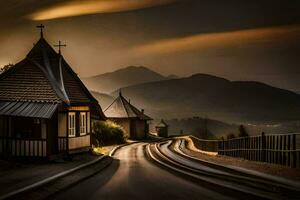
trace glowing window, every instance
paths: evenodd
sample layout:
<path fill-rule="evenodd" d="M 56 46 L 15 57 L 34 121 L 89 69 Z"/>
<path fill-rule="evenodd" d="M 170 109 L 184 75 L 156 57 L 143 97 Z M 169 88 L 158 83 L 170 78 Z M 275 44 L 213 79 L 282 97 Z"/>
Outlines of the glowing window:
<path fill-rule="evenodd" d="M 87 131 L 87 119 L 86 112 L 81 112 L 80 115 L 80 135 L 86 135 Z"/>
<path fill-rule="evenodd" d="M 69 112 L 68 115 L 68 131 L 69 137 L 75 137 L 76 135 L 76 113 L 74 112 Z"/>

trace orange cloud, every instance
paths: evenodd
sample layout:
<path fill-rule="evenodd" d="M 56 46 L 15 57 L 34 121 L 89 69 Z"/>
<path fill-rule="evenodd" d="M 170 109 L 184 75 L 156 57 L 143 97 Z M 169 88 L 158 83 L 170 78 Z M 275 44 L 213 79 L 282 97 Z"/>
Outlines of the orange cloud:
<path fill-rule="evenodd" d="M 84 15 L 100 13 L 108 13 L 121 12 L 140 9 L 145 8 L 168 4 L 172 3 L 179 0 L 87 0 L 83 1 L 70 1 L 53 6 L 36 12 L 30 15 L 30 19 L 38 21 L 41 20 L 45 20 L 61 18 L 68 17 Z"/>
<path fill-rule="evenodd" d="M 190 51 L 197 50 L 204 50 L 224 48 L 235 47 L 243 47 L 244 45 L 253 44 L 272 42 L 276 43 L 281 42 L 288 40 L 292 40 L 300 35 L 300 25 L 291 25 L 289 26 L 283 26 L 263 28 L 241 30 L 229 32 L 199 34 L 183 37 L 167 39 L 160 40 L 150 43 L 137 46 L 132 49 L 131 53 L 138 56 L 142 55 L 157 54 L 168 54 L 172 53 Z"/>

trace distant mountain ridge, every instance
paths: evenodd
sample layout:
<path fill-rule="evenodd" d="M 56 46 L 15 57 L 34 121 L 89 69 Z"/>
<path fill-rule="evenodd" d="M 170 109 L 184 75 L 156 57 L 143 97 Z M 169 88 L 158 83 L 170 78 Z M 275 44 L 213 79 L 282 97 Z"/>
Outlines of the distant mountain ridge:
<path fill-rule="evenodd" d="M 120 88 L 138 84 L 147 82 L 151 82 L 160 81 L 168 79 L 168 78 L 143 66 L 135 67 L 137 66 L 131 66 L 117 70 L 116 71 L 98 75 L 82 79 L 83 81 L 90 90 L 96 91 L 102 93 L 109 93 L 119 89 Z"/>
<path fill-rule="evenodd" d="M 189 77 L 183 78 L 173 79 L 135 85 L 122 88 L 124 95 L 140 107 L 147 109 L 151 113 L 153 117 L 163 118 L 180 118 L 194 116 L 206 116 L 217 119 L 228 121 L 253 121 L 300 120 L 300 95 L 290 91 L 277 88 L 262 83 L 249 81 L 230 81 L 226 79 L 206 74 L 196 74 Z"/>

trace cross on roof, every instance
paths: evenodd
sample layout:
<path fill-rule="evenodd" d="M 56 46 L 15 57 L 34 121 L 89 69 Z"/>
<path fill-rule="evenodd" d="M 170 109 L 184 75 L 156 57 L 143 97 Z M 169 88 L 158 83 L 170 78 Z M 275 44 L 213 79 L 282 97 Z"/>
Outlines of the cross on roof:
<path fill-rule="evenodd" d="M 43 29 L 46 27 L 42 24 L 39 25 L 35 27 L 40 29 L 41 38 L 43 38 Z"/>
<path fill-rule="evenodd" d="M 54 47 L 58 47 L 59 51 L 59 54 L 61 54 L 61 47 L 66 47 L 67 45 L 66 44 L 62 44 L 60 40 L 59 39 L 59 43 L 55 45 L 54 46 Z"/>

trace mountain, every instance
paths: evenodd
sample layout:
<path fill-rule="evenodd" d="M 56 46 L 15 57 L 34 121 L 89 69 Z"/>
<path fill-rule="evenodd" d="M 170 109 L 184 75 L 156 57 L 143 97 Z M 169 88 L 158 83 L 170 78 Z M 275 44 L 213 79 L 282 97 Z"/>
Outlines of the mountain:
<path fill-rule="evenodd" d="M 186 78 L 173 79 L 141 84 L 122 88 L 123 94 L 139 107 L 145 109 L 153 118 L 181 118 L 195 116 L 201 116 L 233 122 L 267 122 L 293 120 L 300 120 L 300 95 L 293 92 L 277 88 L 258 82 L 230 81 L 226 79 L 214 76 L 203 74 L 196 74 Z"/>
<path fill-rule="evenodd" d="M 82 79 L 86 86 L 91 90 L 103 93 L 109 93 L 113 91 L 120 89 L 118 88 L 149 82 L 153 82 L 157 81 L 166 80 L 167 78 L 162 75 L 151 70 L 145 67 L 139 66 L 141 67 L 132 66 L 127 67 L 113 72 L 103 74 Z"/>
<path fill-rule="evenodd" d="M 104 110 L 113 102 L 115 98 L 114 97 L 107 94 L 97 92 L 93 91 L 90 91 L 91 93 L 94 97 L 95 98 L 97 99 L 102 109 L 103 110 Z"/>

